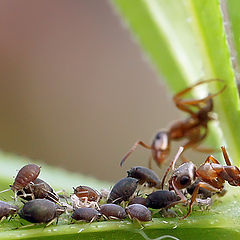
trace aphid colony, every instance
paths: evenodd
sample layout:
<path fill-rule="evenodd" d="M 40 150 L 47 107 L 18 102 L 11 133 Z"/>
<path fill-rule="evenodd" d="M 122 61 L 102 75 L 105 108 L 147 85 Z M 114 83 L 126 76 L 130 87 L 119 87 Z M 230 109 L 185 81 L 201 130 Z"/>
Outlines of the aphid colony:
<path fill-rule="evenodd" d="M 208 131 L 208 122 L 214 119 L 212 114 L 213 108 L 213 102 L 212 98 L 223 92 L 226 87 L 225 85 L 218 93 L 210 94 L 206 97 L 198 100 L 184 100 L 180 98 L 194 87 L 213 81 L 222 81 L 217 79 L 200 81 L 191 87 L 187 88 L 175 95 L 173 99 L 177 107 L 190 115 L 187 119 L 173 123 L 169 130 L 162 131 L 157 134 L 151 146 L 147 145 L 141 141 L 138 141 L 123 158 L 120 165 L 122 165 L 127 158 L 136 148 L 139 145 L 152 150 L 152 157 L 156 162 L 159 167 L 168 156 L 170 151 L 170 142 L 173 140 L 186 139 L 187 141 L 182 148 L 180 147 L 175 157 L 170 163 L 161 180 L 157 174 L 151 169 L 141 166 L 133 167 L 127 172 L 127 176 L 118 181 L 112 188 L 111 191 L 98 191 L 88 186 L 78 186 L 73 188 L 74 192 L 69 196 L 58 195 L 46 182 L 38 178 L 40 171 L 40 167 L 34 164 L 29 164 L 23 167 L 18 173 L 11 188 L 14 193 L 14 197 L 15 201 L 21 198 L 24 205 L 20 207 L 17 201 L 16 206 L 0 201 L 0 218 L 2 219 L 17 213 L 21 218 L 33 223 L 45 223 L 50 224 L 62 214 L 65 213 L 67 218 L 71 217 L 71 222 L 76 221 L 80 221 L 93 222 L 101 219 L 106 220 L 114 219 L 121 220 L 128 217 L 139 222 L 146 222 L 152 220 L 152 211 L 149 209 L 157 209 L 162 210 L 163 216 L 179 216 L 177 213 L 168 209 L 180 204 L 188 207 L 187 213 L 180 216 L 181 218 L 185 218 L 190 215 L 194 202 L 207 206 L 211 204 L 213 194 L 222 195 L 225 193 L 224 186 L 225 181 L 234 186 L 240 186 L 240 171 L 236 166 L 232 166 L 227 153 L 225 147 L 221 148 L 226 164 L 226 166 L 221 165 L 217 159 L 210 155 L 201 166 L 197 168 L 192 162 L 185 162 L 175 169 L 175 165 L 177 160 L 185 149 L 191 148 L 195 150 L 204 151 L 208 151 L 211 149 L 199 149 L 198 146 L 207 135 Z M 164 190 L 166 179 L 172 169 L 172 172 L 169 178 L 166 191 Z M 197 109 L 194 112 L 192 108 Z"/>
<path fill-rule="evenodd" d="M 166 171 L 161 182 L 155 171 L 141 166 L 134 167 L 127 171 L 128 176 L 119 180 L 105 196 L 92 188 L 88 186 L 80 186 L 73 188 L 74 193 L 69 196 L 58 195 L 46 182 L 38 178 L 41 168 L 34 164 L 30 164 L 23 167 L 18 173 L 11 188 L 15 196 L 15 200 L 22 199 L 23 206 L 19 207 L 19 201 L 16 201 L 16 207 L 0 200 L 0 218 L 3 219 L 11 215 L 17 214 L 22 218 L 32 223 L 45 223 L 50 224 L 61 215 L 66 212 L 66 219 L 71 215 L 72 221 L 80 221 L 92 222 L 101 219 L 109 220 L 112 219 L 121 220 L 128 217 L 139 222 L 146 222 L 152 220 L 152 213 L 149 209 L 160 209 L 164 210 L 165 217 L 169 208 L 173 207 L 178 204 L 190 205 L 186 215 L 181 218 L 186 218 L 192 212 L 192 206 L 195 201 L 208 205 L 209 201 L 204 200 L 210 199 L 213 194 L 223 192 L 225 181 L 234 186 L 240 186 L 240 171 L 236 166 L 232 166 L 225 148 L 221 148 L 227 166 L 222 166 L 213 156 L 209 156 L 203 164 L 198 168 L 191 162 L 184 163 L 175 169 L 175 164 L 184 149 L 180 147 L 178 152 Z M 170 177 L 168 183 L 168 190 L 163 190 L 165 180 L 172 167 L 173 172 Z M 187 197 L 190 192 L 191 196 L 189 200 Z M 145 193 L 150 190 L 151 193 Z"/>
<path fill-rule="evenodd" d="M 137 203 L 130 205 L 125 208 L 117 204 L 128 201 L 133 195 L 139 185 L 145 182 L 149 183 L 150 186 L 160 186 L 160 181 L 155 173 L 151 170 L 143 167 L 139 167 L 131 169 L 128 174 L 130 175 L 136 173 L 136 178 L 128 177 L 121 179 L 104 198 L 104 194 L 100 194 L 97 190 L 87 186 L 79 186 L 73 189 L 74 192 L 69 196 L 65 195 L 59 195 L 44 181 L 38 178 L 40 171 L 40 167 L 34 164 L 28 164 L 20 169 L 10 189 L 2 191 L 3 192 L 10 190 L 14 191 L 14 198 L 16 205 L 12 205 L 6 202 L 0 201 L 0 219 L 2 220 L 11 215 L 12 216 L 18 214 L 22 218 L 32 223 L 43 223 L 50 224 L 61 215 L 66 212 L 66 218 L 71 217 L 72 221 L 80 221 L 92 222 L 100 219 L 101 218 L 106 220 L 111 219 L 124 219 L 128 216 L 132 219 L 142 222 L 151 220 L 152 216 L 151 212 L 146 206 Z M 23 202 L 23 206 L 19 205 Z"/>

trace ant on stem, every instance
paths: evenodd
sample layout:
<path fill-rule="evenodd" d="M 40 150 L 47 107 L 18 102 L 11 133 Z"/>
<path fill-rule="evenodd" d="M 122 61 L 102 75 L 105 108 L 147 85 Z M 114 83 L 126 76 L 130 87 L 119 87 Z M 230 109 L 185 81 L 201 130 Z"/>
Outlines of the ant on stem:
<path fill-rule="evenodd" d="M 226 85 L 223 86 L 221 90 L 214 94 L 210 94 L 202 99 L 192 100 L 183 100 L 182 97 L 196 87 L 200 85 L 205 84 L 211 82 L 223 82 L 223 80 L 217 79 L 210 79 L 201 81 L 181 91 L 174 95 L 173 100 L 177 108 L 189 114 L 190 116 L 183 120 L 176 121 L 170 126 L 168 130 L 165 130 L 158 132 L 153 141 L 151 146 L 147 145 L 142 141 L 137 141 L 126 154 L 121 161 L 120 166 L 122 166 L 125 161 L 131 153 L 135 151 L 138 145 L 140 145 L 145 148 L 152 150 L 152 155 L 149 160 L 149 168 L 152 169 L 152 160 L 153 158 L 159 167 L 169 155 L 171 141 L 176 141 L 184 139 L 188 140 L 183 146 L 184 150 L 190 148 L 200 152 L 205 152 L 209 153 L 215 150 L 204 148 L 199 148 L 198 146 L 206 137 L 208 133 L 208 122 L 215 119 L 212 113 L 213 111 L 213 98 L 218 95 L 222 93 L 225 89 Z M 198 109 L 194 111 L 193 108 Z"/>
<path fill-rule="evenodd" d="M 162 182 L 162 190 L 167 175 L 172 167 L 173 173 L 169 181 L 169 189 L 173 189 L 176 193 L 181 199 L 181 202 L 187 202 L 186 198 L 181 191 L 194 183 L 198 179 L 199 181 L 194 190 L 189 204 L 189 209 L 186 215 L 183 219 L 189 216 L 192 210 L 192 206 L 197 196 L 200 187 L 208 190 L 212 192 L 220 192 L 223 190 L 225 181 L 227 181 L 230 185 L 235 186 L 240 186 L 240 171 L 238 167 L 231 165 L 231 163 L 227 152 L 224 146 L 221 147 L 222 152 L 226 165 L 226 166 L 221 165 L 219 161 L 211 155 L 207 157 L 204 163 L 197 169 L 195 165 L 191 162 L 184 163 L 175 169 L 175 164 L 178 158 L 175 158 L 170 164 L 164 175 Z M 184 151 L 184 147 L 180 147 L 178 154 L 178 156 Z"/>

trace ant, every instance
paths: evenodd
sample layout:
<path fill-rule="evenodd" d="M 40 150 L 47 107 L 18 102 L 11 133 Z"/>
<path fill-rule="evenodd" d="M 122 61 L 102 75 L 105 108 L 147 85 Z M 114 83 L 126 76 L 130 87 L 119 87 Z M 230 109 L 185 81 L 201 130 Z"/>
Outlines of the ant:
<path fill-rule="evenodd" d="M 224 159 L 227 166 L 221 165 L 218 160 L 211 155 L 207 157 L 204 163 L 197 169 L 195 165 L 191 162 L 187 162 L 182 164 L 176 170 L 174 166 L 178 158 L 177 156 L 170 164 L 164 175 L 162 182 L 162 187 L 163 189 L 165 179 L 172 166 L 173 173 L 169 181 L 169 190 L 174 190 L 179 197 L 180 197 L 182 202 L 188 201 L 181 191 L 181 190 L 186 188 L 193 184 L 195 180 L 199 180 L 192 194 L 191 200 L 189 205 L 189 209 L 186 215 L 183 219 L 189 216 L 192 210 L 192 206 L 196 198 L 200 188 L 206 189 L 212 192 L 220 192 L 223 190 L 225 181 L 227 181 L 230 185 L 235 186 L 240 186 L 240 171 L 238 167 L 232 166 L 227 152 L 223 145 L 221 148 Z M 183 147 L 180 147 L 177 155 L 179 156 L 183 151 Z"/>
<path fill-rule="evenodd" d="M 192 148 L 197 151 L 210 153 L 208 152 L 214 150 L 208 149 L 198 148 L 197 146 L 205 139 L 208 133 L 208 122 L 215 119 L 212 113 L 213 109 L 213 97 L 214 97 L 222 93 L 225 89 L 226 85 L 219 91 L 214 94 L 210 94 L 206 97 L 201 99 L 193 100 L 183 100 L 182 97 L 196 87 L 200 85 L 215 81 L 223 82 L 223 80 L 217 79 L 210 79 L 201 81 L 177 93 L 173 98 L 173 100 L 177 108 L 183 111 L 188 113 L 190 115 L 187 119 L 177 121 L 172 124 L 169 129 L 158 132 L 153 141 L 151 146 L 147 145 L 142 141 L 137 141 L 123 158 L 120 164 L 122 166 L 125 161 L 132 152 L 136 150 L 137 146 L 140 145 L 145 148 L 152 150 L 152 155 L 149 160 L 149 168 L 152 169 L 152 158 L 156 162 L 159 167 L 168 156 L 170 151 L 170 145 L 172 140 L 177 141 L 183 139 L 187 139 L 187 142 L 183 146 L 184 150 L 188 148 Z M 194 106 L 198 110 L 196 111 L 191 110 Z"/>

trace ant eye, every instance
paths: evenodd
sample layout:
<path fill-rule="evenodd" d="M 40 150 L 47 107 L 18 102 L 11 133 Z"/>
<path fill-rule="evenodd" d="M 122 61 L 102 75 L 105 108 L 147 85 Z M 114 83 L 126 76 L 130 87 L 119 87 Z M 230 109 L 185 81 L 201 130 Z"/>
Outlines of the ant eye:
<path fill-rule="evenodd" d="M 162 132 L 161 132 L 157 133 L 157 134 L 155 138 L 156 139 L 160 139 L 161 138 Z"/>
<path fill-rule="evenodd" d="M 179 179 L 181 180 L 179 181 L 182 186 L 184 186 L 190 184 L 191 181 L 189 176 L 183 176 Z"/>

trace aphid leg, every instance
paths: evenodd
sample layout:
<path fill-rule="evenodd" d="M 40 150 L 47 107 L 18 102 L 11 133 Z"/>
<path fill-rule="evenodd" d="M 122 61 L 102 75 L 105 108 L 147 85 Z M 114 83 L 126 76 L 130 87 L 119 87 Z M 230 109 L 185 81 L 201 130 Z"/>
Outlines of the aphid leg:
<path fill-rule="evenodd" d="M 21 229 L 31 227 L 37 225 L 36 223 L 34 224 L 23 225 L 20 221 L 20 223 L 22 226 L 15 229 Z"/>
<path fill-rule="evenodd" d="M 140 230 L 143 230 L 145 227 L 142 222 L 137 219 L 133 219 L 136 220 L 141 227 Z"/>
<path fill-rule="evenodd" d="M 204 188 L 211 191 L 216 192 L 220 190 L 213 187 L 207 183 L 203 182 L 199 182 L 195 188 L 191 198 L 191 201 L 190 201 L 188 213 L 183 217 L 181 218 L 184 219 L 189 216 L 192 210 L 192 206 L 194 202 L 195 201 L 200 187 Z"/>
<path fill-rule="evenodd" d="M 227 152 L 225 146 L 222 146 L 221 148 L 223 156 L 224 156 L 225 161 L 228 166 L 231 166 L 231 161 L 230 160 Z"/>
<path fill-rule="evenodd" d="M 120 163 L 120 166 L 122 166 L 125 161 L 131 153 L 135 151 L 138 145 L 140 145 L 145 148 L 149 149 L 153 149 L 151 148 L 153 147 L 149 146 L 143 142 L 141 141 L 139 141 L 135 143 L 128 152 L 123 158 Z"/>
<path fill-rule="evenodd" d="M 119 220 L 119 218 L 112 216 L 110 216 L 109 219 L 114 220 Z"/>
<path fill-rule="evenodd" d="M 97 216 L 94 216 L 89 223 L 89 224 L 96 220 L 97 218 Z"/>
<path fill-rule="evenodd" d="M 103 218 L 106 220 L 108 220 L 108 217 L 102 214 Z"/>
<path fill-rule="evenodd" d="M 6 216 L 3 216 L 0 221 L 0 223 L 6 219 Z"/>
<path fill-rule="evenodd" d="M 181 154 L 184 150 L 184 147 L 179 147 L 179 149 L 176 155 L 175 156 L 175 157 L 171 163 L 170 161 L 169 167 L 167 169 L 161 182 L 162 182 L 161 185 L 161 189 L 163 189 L 165 180 L 172 166 L 173 167 L 174 167 L 176 162 Z"/>
<path fill-rule="evenodd" d="M 120 197 L 112 201 L 112 203 L 118 202 L 117 201 L 122 199 L 122 197 Z"/>
<path fill-rule="evenodd" d="M 48 222 L 44 228 L 45 228 L 49 226 L 57 219 L 59 218 L 55 218 L 53 219 L 49 222 Z"/>

